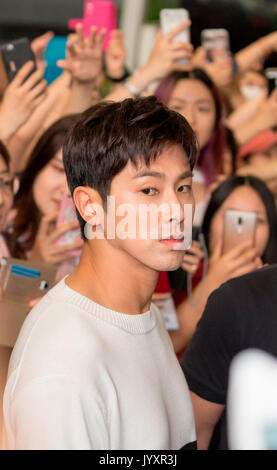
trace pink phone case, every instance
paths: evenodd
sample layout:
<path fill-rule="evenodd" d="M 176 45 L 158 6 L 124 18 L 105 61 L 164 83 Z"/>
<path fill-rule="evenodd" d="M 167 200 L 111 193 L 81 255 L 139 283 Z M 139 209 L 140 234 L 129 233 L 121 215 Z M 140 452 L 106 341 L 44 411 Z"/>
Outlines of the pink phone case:
<path fill-rule="evenodd" d="M 101 1 L 85 0 L 84 7 L 84 19 L 70 19 L 68 25 L 69 29 L 73 30 L 78 23 L 82 23 L 84 28 L 84 34 L 86 38 L 89 35 L 91 26 L 97 26 L 98 32 L 103 28 L 105 28 L 107 32 L 103 45 L 104 51 L 107 47 L 108 43 L 110 39 L 110 34 L 112 30 L 116 29 L 117 23 L 117 15 L 116 8 L 115 4 L 111 1 Z"/>
<path fill-rule="evenodd" d="M 76 214 L 76 210 L 73 202 L 71 196 L 67 195 L 63 198 L 61 204 L 57 222 L 57 227 L 71 223 L 78 220 Z M 74 243 L 81 239 L 80 229 L 70 230 L 66 232 L 57 240 L 56 245 L 61 246 Z M 80 249 L 76 250 L 72 250 L 67 253 L 73 256 L 79 257 L 81 253 Z"/>

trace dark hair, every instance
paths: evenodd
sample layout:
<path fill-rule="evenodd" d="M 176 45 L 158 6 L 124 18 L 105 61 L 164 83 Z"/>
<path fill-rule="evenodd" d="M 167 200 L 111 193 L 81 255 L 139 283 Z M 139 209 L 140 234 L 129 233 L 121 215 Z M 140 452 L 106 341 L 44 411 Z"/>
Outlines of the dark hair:
<path fill-rule="evenodd" d="M 201 149 L 198 161 L 200 167 L 204 174 L 207 186 L 208 185 L 217 178 L 215 177 L 223 171 L 223 154 L 226 144 L 226 131 L 222 121 L 222 112 L 223 106 L 219 91 L 207 74 L 202 69 L 196 68 L 190 71 L 175 71 L 163 79 L 161 81 L 155 93 L 158 100 L 167 105 L 174 88 L 177 82 L 184 79 L 197 80 L 201 81 L 209 90 L 211 92 L 215 105 L 216 115 L 214 131 L 208 143 Z"/>
<path fill-rule="evenodd" d="M 2 141 L 0 139 L 0 155 L 3 159 L 8 169 L 9 169 L 10 161 L 10 156 L 8 151 L 6 147 Z"/>
<path fill-rule="evenodd" d="M 14 207 L 16 210 L 16 216 L 13 222 L 12 229 L 6 235 L 7 242 L 12 256 L 22 258 L 26 258 L 28 253 L 32 248 L 39 226 L 41 215 L 33 197 L 33 185 L 35 180 L 38 175 L 52 159 L 57 152 L 61 149 L 68 130 L 78 119 L 78 115 L 70 115 L 60 119 L 51 125 L 43 134 L 38 141 L 34 148 L 26 166 L 20 178 L 20 185 L 19 190 L 15 198 Z"/>
<path fill-rule="evenodd" d="M 231 155 L 231 169 L 232 169 L 231 173 L 233 174 L 236 172 L 237 162 L 238 148 L 238 144 L 235 138 L 234 134 L 232 130 L 226 127 L 225 126 L 226 145 L 230 151 Z"/>
<path fill-rule="evenodd" d="M 194 133 L 185 119 L 179 114 L 158 103 L 154 96 L 144 98 L 126 99 L 121 102 L 102 102 L 88 109 L 81 115 L 80 119 L 70 131 L 66 139 L 63 150 L 64 166 L 72 195 L 75 188 L 79 186 L 88 186 L 93 188 L 100 194 L 105 208 L 106 198 L 110 191 L 110 186 L 113 178 L 122 171 L 130 160 L 135 166 L 139 159 L 143 159 L 147 165 L 160 154 L 166 145 L 179 144 L 183 147 L 188 157 L 191 169 L 193 169 L 197 156 L 197 141 Z M 85 223 L 77 211 L 82 233 Z"/>
<path fill-rule="evenodd" d="M 204 235 L 207 246 L 209 247 L 210 229 L 212 219 L 215 214 L 220 208 L 224 202 L 236 188 L 243 186 L 249 186 L 259 195 L 265 207 L 270 230 L 269 239 L 264 253 L 262 259 L 264 263 L 272 264 L 277 262 L 277 213 L 274 198 L 271 192 L 263 181 L 253 176 L 242 176 L 234 175 L 222 182 L 212 194 L 205 215 L 202 226 L 202 231 Z"/>

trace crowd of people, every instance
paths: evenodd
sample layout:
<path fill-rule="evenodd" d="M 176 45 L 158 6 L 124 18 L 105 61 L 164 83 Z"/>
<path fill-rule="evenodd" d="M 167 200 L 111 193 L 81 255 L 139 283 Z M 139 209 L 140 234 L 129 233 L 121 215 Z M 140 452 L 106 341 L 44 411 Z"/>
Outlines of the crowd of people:
<path fill-rule="evenodd" d="M 31 42 L 37 70 L 30 74 L 34 63 L 26 62 L 3 92 L 0 107 L 0 257 L 54 265 L 57 269 L 56 284 L 44 297 L 31 299 L 27 317 L 14 348 L 1 347 L 1 397 L 4 393 L 3 448 L 132 449 L 176 449 L 197 444 L 198 449 L 227 449 L 226 412 L 229 367 L 236 354 L 246 348 L 257 347 L 277 356 L 274 340 L 277 264 L 277 89 L 270 91 L 264 69 L 265 59 L 277 49 L 277 32 L 270 33 L 235 54 L 218 50 L 210 62 L 204 48 L 174 41 L 175 36 L 191 24 L 186 21 L 166 35 L 159 32 L 146 63 L 133 72 L 126 69 L 127 54 L 122 30 L 113 30 L 107 49 L 103 52 L 104 30 L 92 29 L 86 38 L 81 24 L 68 36 L 66 58 L 57 62 L 63 73 L 49 86 L 43 78 L 45 69 L 43 54 L 53 34 L 47 33 Z M 83 234 L 85 222 L 89 221 L 88 205 L 96 203 L 104 206 L 107 195 L 116 196 L 116 204 L 163 203 L 193 204 L 193 245 L 187 250 L 173 250 L 169 243 L 157 249 L 155 244 L 134 240 L 87 240 Z M 229 210 L 256 213 L 255 239 L 243 241 L 224 252 L 224 214 Z M 176 310 L 178 328 L 167 332 L 159 309 L 168 294 L 155 289 L 158 282 L 168 282 Z M 58 225 L 61 203 L 69 195 L 77 208 L 77 219 Z M 78 229 L 80 221 L 82 235 L 64 244 L 57 243 L 59 238 Z"/>

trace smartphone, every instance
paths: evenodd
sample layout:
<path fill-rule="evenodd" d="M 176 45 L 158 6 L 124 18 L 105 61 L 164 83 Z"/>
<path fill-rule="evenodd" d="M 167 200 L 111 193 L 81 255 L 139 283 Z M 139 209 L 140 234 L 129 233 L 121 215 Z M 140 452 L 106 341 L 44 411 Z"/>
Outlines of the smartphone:
<path fill-rule="evenodd" d="M 30 310 L 29 304 L 23 304 L 19 302 L 4 301 L 0 301 L 0 346 L 3 346 L 13 348 L 17 339 L 19 333 L 23 323 L 26 317 Z"/>
<path fill-rule="evenodd" d="M 202 30 L 201 35 L 201 43 L 202 47 L 206 50 L 207 58 L 209 62 L 213 62 L 213 51 L 218 50 L 226 51 L 230 55 L 230 40 L 229 33 L 226 29 L 220 28 L 222 29 L 206 29 Z"/>
<path fill-rule="evenodd" d="M 222 255 L 228 252 L 236 246 L 242 243 L 247 241 L 251 241 L 254 247 L 255 239 L 255 233 L 256 229 L 257 217 L 255 212 L 251 212 L 231 210 L 226 210 L 224 216 L 223 240 L 223 244 Z"/>
<path fill-rule="evenodd" d="M 57 221 L 57 228 L 63 226 L 66 228 L 67 224 L 71 223 L 75 221 L 78 222 L 75 206 L 72 199 L 71 195 L 66 194 L 61 202 L 61 203 Z M 68 231 L 63 234 L 56 242 L 57 246 L 62 246 L 74 243 L 81 239 L 81 235 L 80 228 L 76 228 Z M 81 249 L 76 250 L 72 250 L 67 253 L 72 256 L 80 257 L 81 253 Z"/>
<path fill-rule="evenodd" d="M 70 19 L 68 25 L 69 29 L 74 30 L 78 23 L 82 23 L 84 28 L 84 33 L 85 37 L 89 37 L 91 26 L 96 26 L 99 32 L 103 28 L 105 28 L 107 32 L 103 43 L 103 47 L 104 51 L 107 47 L 110 39 L 110 34 L 112 30 L 116 29 L 117 25 L 117 12 L 115 3 L 111 1 L 103 1 L 85 0 L 84 5 L 84 19 Z"/>
<path fill-rule="evenodd" d="M 2 294 L 1 300 L 15 302 L 22 304 L 28 304 L 28 302 L 36 298 L 43 296 L 48 290 L 54 286 L 56 277 L 57 269 L 56 267 L 45 263 L 35 263 L 14 258 L 2 258 L 0 261 L 0 283 Z"/>
<path fill-rule="evenodd" d="M 188 10 L 180 8 L 182 9 L 162 9 L 160 12 L 160 22 L 163 34 L 165 35 L 169 33 L 178 26 L 182 23 L 190 19 L 190 16 Z M 173 38 L 173 42 L 179 42 L 190 43 L 190 28 L 187 28 L 179 33 Z M 175 62 L 179 64 L 186 64 L 190 61 L 187 59 L 181 59 Z"/>
<path fill-rule="evenodd" d="M 265 74 L 268 80 L 268 85 L 269 93 L 270 95 L 277 86 L 277 68 L 268 68 L 265 70 Z"/>
<path fill-rule="evenodd" d="M 2 58 L 2 62 L 6 73 L 7 81 L 10 82 L 12 81 L 19 70 L 27 62 L 31 60 L 34 64 L 33 68 L 29 75 L 29 76 L 36 70 L 36 66 L 35 57 L 31 47 L 30 41 L 26 38 L 23 38 L 1 45 L 0 49 Z"/>

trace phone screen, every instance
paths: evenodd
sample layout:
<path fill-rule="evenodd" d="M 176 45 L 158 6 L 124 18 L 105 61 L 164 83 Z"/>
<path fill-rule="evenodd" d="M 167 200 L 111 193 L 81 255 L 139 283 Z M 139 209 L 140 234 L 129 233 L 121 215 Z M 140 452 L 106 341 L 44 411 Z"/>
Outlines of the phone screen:
<path fill-rule="evenodd" d="M 201 39 L 202 47 L 205 48 L 208 61 L 213 62 L 216 54 L 220 51 L 224 52 L 229 55 L 230 53 L 230 43 L 229 32 L 225 29 L 204 29 L 201 34 Z"/>

